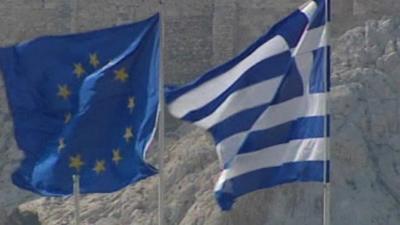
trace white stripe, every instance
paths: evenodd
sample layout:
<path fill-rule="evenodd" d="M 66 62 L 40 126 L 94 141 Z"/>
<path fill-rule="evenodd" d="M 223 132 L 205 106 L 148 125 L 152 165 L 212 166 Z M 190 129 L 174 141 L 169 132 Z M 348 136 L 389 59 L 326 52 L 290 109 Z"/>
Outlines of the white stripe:
<path fill-rule="evenodd" d="M 300 117 L 317 116 L 326 115 L 326 93 L 319 93 L 317 94 L 305 95 L 284 102 L 280 104 L 271 106 L 259 117 L 250 130 L 238 133 L 227 138 L 217 144 L 216 149 L 220 159 L 221 165 L 231 161 L 237 153 L 247 136 L 247 134 L 254 131 L 263 130 L 285 123 Z"/>
<path fill-rule="evenodd" d="M 259 117 L 252 128 L 252 130 L 264 130 L 292 120 L 297 118 L 304 117 L 317 116 L 326 115 L 325 105 L 326 103 L 326 93 L 316 93 L 318 94 L 313 94 L 301 96 L 282 103 L 278 105 L 271 106 Z"/>
<path fill-rule="evenodd" d="M 195 124 L 207 129 L 229 117 L 241 111 L 248 109 L 270 102 L 273 98 L 284 76 L 280 76 L 275 78 L 260 82 L 231 94 L 213 113 L 199 121 L 195 123 Z"/>
<path fill-rule="evenodd" d="M 299 44 L 297 47 L 298 49 L 296 53 L 296 50 L 294 51 L 296 55 L 302 54 L 308 52 L 310 52 L 319 48 L 327 46 L 327 35 L 329 24 L 327 24 L 314 29 L 313 29 L 306 31 L 304 38 Z"/>
<path fill-rule="evenodd" d="M 324 152 L 326 148 L 327 138 L 315 138 L 311 139 L 307 139 L 291 141 L 291 142 L 280 145 L 274 146 L 258 151 L 245 154 L 241 154 L 236 157 L 234 162 L 231 167 L 223 171 L 215 187 L 215 191 L 221 190 L 224 182 L 235 177 L 260 169 L 279 166 L 285 163 L 291 162 L 312 161 L 317 161 L 324 160 Z"/>
<path fill-rule="evenodd" d="M 306 15 L 309 21 L 311 20 L 318 6 L 317 6 L 316 2 L 312 1 L 306 3 L 298 9 Z"/>
<path fill-rule="evenodd" d="M 222 74 L 217 77 L 206 82 L 200 86 L 184 94 L 179 97 L 169 105 L 170 113 L 176 117 L 181 118 L 191 111 L 202 107 L 214 99 L 221 94 L 228 88 L 245 72 L 260 61 L 288 50 L 289 48 L 284 38 L 278 35 L 262 45 L 246 58 L 240 62 L 230 70 Z"/>
<path fill-rule="evenodd" d="M 295 62 L 294 66 L 295 65 L 298 71 L 301 76 L 303 85 L 303 92 L 305 93 L 309 93 L 310 87 L 310 79 L 312 70 L 314 67 L 314 57 L 312 53 L 308 52 L 303 54 L 295 56 L 294 60 Z"/>
<path fill-rule="evenodd" d="M 216 145 L 216 149 L 220 164 L 220 168 L 224 168 L 225 164 L 231 161 L 236 155 L 242 144 L 246 138 L 249 132 L 250 131 L 246 131 L 238 133 L 237 133 L 223 140 L 223 141 Z"/>

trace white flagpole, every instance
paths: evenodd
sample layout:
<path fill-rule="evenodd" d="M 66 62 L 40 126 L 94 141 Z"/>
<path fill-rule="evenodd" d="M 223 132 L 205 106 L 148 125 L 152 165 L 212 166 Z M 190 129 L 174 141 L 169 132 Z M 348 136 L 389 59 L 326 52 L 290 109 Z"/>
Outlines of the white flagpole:
<path fill-rule="evenodd" d="M 328 137 L 329 131 L 329 119 L 327 115 L 325 122 L 325 127 L 326 147 L 324 153 L 324 167 L 323 200 L 323 225 L 330 225 L 330 182 L 328 179 L 329 168 L 330 152 L 330 140 L 329 142 L 330 137 Z M 325 80 L 326 100 L 325 107 L 328 116 L 329 115 L 329 108 L 328 104 L 329 100 L 329 88 L 328 84 L 330 77 L 329 78 L 330 70 L 330 66 L 328 66 L 328 62 L 330 64 L 328 48 L 325 54 L 325 76 L 326 76 Z M 326 35 L 327 49 L 330 43 L 330 21 L 328 20 L 330 12 L 330 0 L 325 0 L 325 22 L 327 30 Z"/>
<path fill-rule="evenodd" d="M 74 175 L 72 176 L 73 182 L 73 188 L 74 208 L 74 215 L 75 225 L 80 225 L 80 176 L 78 175 Z M 77 16 L 78 4 L 78 0 L 72 0 L 71 3 L 71 10 L 72 10 L 70 26 L 70 30 L 72 33 L 76 32 L 77 24 Z"/>
<path fill-rule="evenodd" d="M 77 16 L 78 4 L 78 0 L 71 0 L 71 7 L 72 13 L 71 13 L 70 30 L 72 32 L 76 32 L 77 24 Z"/>
<path fill-rule="evenodd" d="M 162 0 L 160 0 L 159 10 L 160 14 L 160 54 L 159 77 L 159 116 L 158 139 L 158 145 L 159 149 L 158 160 L 159 179 L 158 196 L 158 219 L 159 225 L 165 225 L 165 218 L 164 197 L 164 193 L 165 189 L 164 184 L 165 184 L 164 177 L 164 159 L 163 157 L 165 153 L 165 143 L 164 139 L 165 135 L 165 115 L 164 108 L 165 104 L 164 99 L 164 64 L 163 59 L 164 49 L 164 20 L 163 16 L 164 8 L 164 4 Z"/>
<path fill-rule="evenodd" d="M 80 225 L 80 179 L 79 175 L 73 175 L 73 187 L 74 205 L 74 209 L 75 209 L 74 213 L 75 221 L 75 225 Z"/>

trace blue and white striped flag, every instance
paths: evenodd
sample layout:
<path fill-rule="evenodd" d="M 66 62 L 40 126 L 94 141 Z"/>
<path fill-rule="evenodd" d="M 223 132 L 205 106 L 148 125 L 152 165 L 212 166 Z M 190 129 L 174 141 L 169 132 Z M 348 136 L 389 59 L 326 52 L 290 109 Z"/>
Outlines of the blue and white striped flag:
<path fill-rule="evenodd" d="M 184 86 L 169 88 L 166 93 L 168 107 L 172 115 L 207 129 L 213 136 L 221 165 L 222 171 L 214 190 L 219 204 L 224 211 L 230 209 L 237 197 L 256 190 L 290 182 L 303 181 L 324 181 L 325 152 L 328 134 L 328 117 L 326 109 L 327 92 L 329 91 L 329 48 L 327 40 L 329 10 L 324 0 L 315 0 L 308 2 L 280 22 L 237 57 L 222 65 Z"/>

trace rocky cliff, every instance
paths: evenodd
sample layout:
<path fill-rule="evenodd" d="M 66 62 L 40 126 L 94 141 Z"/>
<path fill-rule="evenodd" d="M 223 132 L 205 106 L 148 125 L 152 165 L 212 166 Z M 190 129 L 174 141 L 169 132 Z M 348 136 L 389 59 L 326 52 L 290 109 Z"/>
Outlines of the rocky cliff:
<path fill-rule="evenodd" d="M 394 0 L 376 1 L 335 1 L 333 7 L 334 12 L 333 83 L 330 106 L 333 118 L 332 125 L 332 224 L 377 225 L 397 225 L 400 218 L 399 164 L 400 160 L 399 88 L 400 82 L 400 19 L 394 16 L 365 22 L 365 18 L 381 18 L 383 14 L 392 15 L 400 8 L 400 3 Z M 191 225 L 228 225 L 321 224 L 321 184 L 292 184 L 253 193 L 241 198 L 230 213 L 221 213 L 213 199 L 213 185 L 219 171 L 213 145 L 205 132 L 187 124 L 174 129 L 176 122 L 169 119 L 166 160 L 167 185 L 167 214 L 168 224 Z M 224 61 L 242 49 L 275 21 L 290 11 L 303 1 L 241 1 L 219 0 L 195 1 L 169 0 L 165 2 L 166 42 L 166 66 L 168 81 L 177 82 L 188 80 L 216 64 Z M 0 3 L 1 26 L 5 32 L 0 33 L 0 40 L 6 44 L 49 33 L 57 34 L 70 32 L 72 27 L 80 31 L 142 18 L 158 10 L 158 1 L 88 1 L 6 0 Z M 0 225 L 53 225 L 72 224 L 72 199 L 41 198 L 31 201 L 37 197 L 16 188 L 10 183 L 9 175 L 21 157 L 13 140 L 11 119 L 6 102 L 3 84 L 0 84 L 0 193 Z M 97 225 L 157 225 L 157 176 L 110 195 L 86 195 L 82 201 L 82 217 L 84 224 Z"/>

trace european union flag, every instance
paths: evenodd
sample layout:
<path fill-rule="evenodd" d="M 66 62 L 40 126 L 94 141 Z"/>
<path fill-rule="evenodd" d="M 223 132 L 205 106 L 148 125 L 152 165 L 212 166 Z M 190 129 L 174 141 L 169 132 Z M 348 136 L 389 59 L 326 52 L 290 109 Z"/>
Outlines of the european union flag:
<path fill-rule="evenodd" d="M 141 22 L 85 33 L 62 36 L 54 36 L 44 37 L 10 47 L 0 49 L 0 62 L 3 73 L 8 99 L 14 122 L 15 135 L 18 146 L 26 155 L 20 166 L 12 176 L 13 182 L 20 187 L 44 195 L 62 195 L 71 194 L 73 189 L 72 175 L 80 174 L 81 193 L 98 193 L 115 191 L 156 173 L 156 169 L 145 161 L 145 153 L 153 137 L 157 121 L 159 99 L 158 92 L 159 54 L 159 16 L 157 15 Z"/>

